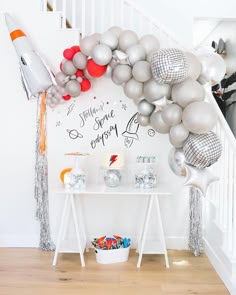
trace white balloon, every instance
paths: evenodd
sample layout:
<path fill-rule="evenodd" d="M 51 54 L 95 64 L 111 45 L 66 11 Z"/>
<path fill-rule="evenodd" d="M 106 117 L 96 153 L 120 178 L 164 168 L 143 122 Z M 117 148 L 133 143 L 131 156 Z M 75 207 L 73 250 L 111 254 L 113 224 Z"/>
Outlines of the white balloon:
<path fill-rule="evenodd" d="M 207 84 L 205 83 L 210 82 L 214 83 L 219 82 L 224 78 L 226 71 L 226 67 L 225 63 L 223 59 L 219 54 L 213 52 L 211 53 L 202 53 L 197 55 L 198 60 L 200 61 L 202 66 L 202 70 L 198 80 L 201 84 Z"/>
<path fill-rule="evenodd" d="M 200 61 L 199 60 L 196 55 L 190 52 L 185 52 L 186 58 L 187 58 L 188 66 L 188 72 L 187 76 L 195 80 L 197 80 L 200 75 L 202 70 L 202 66 Z"/>

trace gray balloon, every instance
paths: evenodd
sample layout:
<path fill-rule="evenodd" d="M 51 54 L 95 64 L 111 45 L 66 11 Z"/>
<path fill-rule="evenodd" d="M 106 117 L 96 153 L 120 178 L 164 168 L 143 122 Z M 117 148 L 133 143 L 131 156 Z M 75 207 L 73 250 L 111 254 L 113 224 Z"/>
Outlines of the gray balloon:
<path fill-rule="evenodd" d="M 170 128 L 170 134 L 169 132 L 170 137 L 170 141 L 177 142 L 184 142 L 187 138 L 189 136 L 189 132 L 184 126 L 182 123 L 179 124 Z"/>
<path fill-rule="evenodd" d="M 137 61 L 133 67 L 132 72 L 132 73 L 135 79 L 139 82 L 145 82 L 152 78 L 150 63 L 146 61 L 138 61 L 138 63 Z"/>
<path fill-rule="evenodd" d="M 140 101 L 138 104 L 138 111 L 141 115 L 146 116 L 150 116 L 153 111 L 155 108 L 155 106 L 147 101 L 148 100 L 143 99 L 145 100 Z"/>
<path fill-rule="evenodd" d="M 173 101 L 180 105 L 183 109 L 184 108 L 191 103 L 195 101 L 200 101 L 204 100 L 205 96 L 205 91 L 202 85 L 196 81 L 190 78 L 189 78 L 184 81 L 178 84 L 175 84 L 172 88 L 172 94 L 171 96 Z"/>
<path fill-rule="evenodd" d="M 190 132 L 198 134 L 206 133 L 212 129 L 215 125 L 217 121 L 217 115 L 213 108 L 209 103 L 205 102 L 201 101 L 203 102 L 194 102 L 190 104 L 184 109 L 182 119 L 184 127 L 190 131 Z"/>
<path fill-rule="evenodd" d="M 200 75 L 202 70 L 202 66 L 200 61 L 198 59 L 193 53 L 189 52 L 185 52 L 185 55 L 187 59 L 188 67 L 188 71 L 187 76 L 192 79 L 197 80 Z"/>
<path fill-rule="evenodd" d="M 81 89 L 81 87 L 79 83 L 75 80 L 71 80 L 66 84 L 65 88 L 69 95 L 73 96 L 71 97 L 76 97 L 80 95 Z"/>
<path fill-rule="evenodd" d="M 55 80 L 58 85 L 63 86 L 65 85 L 65 79 L 67 76 L 63 73 L 62 72 L 58 72 L 55 76 Z"/>
<path fill-rule="evenodd" d="M 137 121 L 139 125 L 144 126 L 148 126 L 150 123 L 150 118 L 149 116 L 145 116 L 141 114 L 138 114 Z"/>
<path fill-rule="evenodd" d="M 152 59 L 153 54 L 157 51 L 155 50 L 156 49 L 152 50 L 147 54 L 146 59 L 150 64 Z"/>
<path fill-rule="evenodd" d="M 118 65 L 113 69 L 112 78 L 113 79 L 119 83 L 117 84 L 122 84 L 130 80 L 132 76 L 132 71 L 130 66 L 126 65 Z"/>
<path fill-rule="evenodd" d="M 94 39 L 96 42 L 97 40 L 97 45 L 99 43 L 101 35 L 100 33 L 95 33 L 90 36 L 90 37 Z"/>
<path fill-rule="evenodd" d="M 107 31 L 101 35 L 100 40 L 100 44 L 104 44 L 111 48 L 111 50 L 115 50 L 118 46 L 118 38 L 115 33 L 114 33 L 110 30 Z"/>
<path fill-rule="evenodd" d="M 151 116 L 150 117 L 150 125 L 159 133 L 160 133 L 164 134 L 169 133 L 170 127 L 164 122 L 162 118 L 161 113 L 160 111 L 156 112 L 153 112 Z"/>
<path fill-rule="evenodd" d="M 133 78 L 124 84 L 124 92 L 126 96 L 132 99 L 136 100 L 143 96 L 143 83 L 137 81 Z"/>
<path fill-rule="evenodd" d="M 178 176 L 186 176 L 186 170 L 184 166 L 185 164 L 185 157 L 182 148 L 178 148 L 172 147 L 170 151 L 168 156 L 168 160 L 169 166 L 174 174 Z"/>
<path fill-rule="evenodd" d="M 170 98 L 171 94 L 171 86 L 168 84 L 161 84 L 157 83 L 154 79 L 152 79 L 144 83 L 144 95 L 146 99 L 147 100 L 152 103 L 152 102 L 161 98 L 164 96 L 167 98 Z"/>
<path fill-rule="evenodd" d="M 91 56 L 91 55 L 93 48 L 97 45 L 99 41 L 97 40 L 97 36 L 93 35 L 95 36 L 87 36 L 83 38 L 82 39 L 80 43 L 80 48 L 82 53 L 87 56 Z"/>
<path fill-rule="evenodd" d="M 104 75 L 105 77 L 110 78 L 112 76 L 112 72 L 113 70 L 111 66 L 109 65 L 108 64 L 106 71 Z"/>
<path fill-rule="evenodd" d="M 180 123 L 182 118 L 182 109 L 179 105 L 172 103 L 174 104 L 170 104 L 166 106 L 165 106 L 162 112 L 162 118 L 165 123 L 170 126 L 174 126 Z"/>
<path fill-rule="evenodd" d="M 138 61 L 145 60 L 146 56 L 146 54 L 144 48 L 139 44 L 136 44 L 129 46 L 126 51 L 127 55 L 128 55 L 128 59 L 131 65 L 133 65 Z"/>
<path fill-rule="evenodd" d="M 122 29 L 121 28 L 117 26 L 112 26 L 114 27 L 109 28 L 109 32 L 110 31 L 115 34 L 118 39 L 120 35 L 122 31 Z"/>
<path fill-rule="evenodd" d="M 76 73 L 77 69 L 74 65 L 72 61 L 65 61 L 62 65 L 62 72 L 66 75 L 74 75 Z"/>
<path fill-rule="evenodd" d="M 82 69 L 82 70 L 86 68 L 87 64 L 87 56 L 80 52 L 77 52 L 74 56 L 72 61 L 73 61 L 74 66 L 78 68 L 78 69 Z"/>
<path fill-rule="evenodd" d="M 179 148 L 183 147 L 184 143 L 184 142 L 177 141 L 173 139 L 170 135 L 169 133 L 169 140 L 172 145 L 177 148 Z"/>
<path fill-rule="evenodd" d="M 63 87 L 57 87 L 57 90 L 60 95 L 63 96 L 67 94 L 66 89 Z"/>
<path fill-rule="evenodd" d="M 96 64 L 101 65 L 106 65 L 111 61 L 112 57 L 112 53 L 111 48 L 104 44 L 97 44 L 92 51 L 91 56 Z"/>
<path fill-rule="evenodd" d="M 139 42 L 141 46 L 142 45 L 144 48 L 147 55 L 153 50 L 158 50 L 160 48 L 160 44 L 157 38 L 154 36 L 150 34 L 146 34 L 148 35 L 144 35 L 140 38 Z"/>
<path fill-rule="evenodd" d="M 137 34 L 133 31 L 129 30 L 125 30 L 121 32 L 119 36 L 119 48 L 123 51 L 125 52 L 127 48 L 133 45 L 138 43 L 138 38 Z"/>

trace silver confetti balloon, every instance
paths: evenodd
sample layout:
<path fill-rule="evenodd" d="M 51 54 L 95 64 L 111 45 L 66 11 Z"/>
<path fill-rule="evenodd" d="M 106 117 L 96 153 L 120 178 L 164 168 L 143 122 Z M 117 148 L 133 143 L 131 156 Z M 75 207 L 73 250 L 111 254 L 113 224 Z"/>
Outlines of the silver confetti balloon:
<path fill-rule="evenodd" d="M 174 174 L 178 176 L 186 176 L 185 161 L 185 157 L 182 148 L 177 148 L 173 147 L 170 151 L 168 156 L 168 160 L 169 166 Z"/>
<path fill-rule="evenodd" d="M 140 61 L 145 60 L 146 56 L 146 54 L 144 48 L 139 44 L 135 44 L 127 48 L 126 52 L 128 56 L 128 59 L 131 65 L 133 65 L 137 62 Z"/>
<path fill-rule="evenodd" d="M 108 65 L 112 58 L 112 53 L 111 48 L 104 44 L 97 44 L 92 51 L 91 56 L 96 64 L 101 65 Z"/>
<path fill-rule="evenodd" d="M 118 46 L 118 38 L 115 33 L 114 33 L 110 30 L 107 31 L 101 35 L 100 40 L 100 44 L 104 44 L 111 48 L 111 50 L 115 50 Z"/>
<path fill-rule="evenodd" d="M 184 127 L 190 131 L 190 132 L 199 134 L 206 133 L 211 130 L 212 130 L 215 125 L 217 121 L 217 115 L 211 104 L 208 103 L 203 101 L 199 101 L 201 102 L 194 102 L 190 104 L 185 108 L 183 112 L 182 121 L 184 125 Z"/>
<path fill-rule="evenodd" d="M 147 101 L 148 100 L 143 99 L 145 100 L 140 101 L 138 104 L 138 111 L 141 115 L 146 116 L 150 116 L 153 111 L 155 108 L 155 106 Z"/>
<path fill-rule="evenodd" d="M 139 82 L 145 82 L 151 79 L 152 76 L 151 71 L 151 67 L 149 62 L 145 61 L 139 61 L 135 63 L 132 70 L 132 73 L 135 79 Z"/>
<path fill-rule="evenodd" d="M 110 169 L 106 170 L 106 171 L 104 175 L 104 181 L 106 185 L 106 186 L 111 187 L 115 187 L 119 186 L 121 182 L 121 177 L 122 179 L 120 171 L 116 169 Z"/>
<path fill-rule="evenodd" d="M 73 64 L 79 69 L 83 69 L 82 70 L 86 68 L 87 64 L 87 56 L 80 52 L 77 52 L 74 56 L 72 62 L 73 60 Z"/>
<path fill-rule="evenodd" d="M 205 91 L 202 85 L 196 81 L 190 78 L 189 78 L 178 84 L 173 85 L 172 90 L 171 96 L 173 101 L 175 102 L 183 108 L 184 108 L 191 103 L 195 101 L 200 101 L 204 100 L 205 96 Z"/>

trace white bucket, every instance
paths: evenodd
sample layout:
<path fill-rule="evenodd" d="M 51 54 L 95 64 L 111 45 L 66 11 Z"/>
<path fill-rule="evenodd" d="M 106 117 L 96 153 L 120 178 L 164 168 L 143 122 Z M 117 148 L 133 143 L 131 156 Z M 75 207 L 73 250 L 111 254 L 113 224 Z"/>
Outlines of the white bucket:
<path fill-rule="evenodd" d="M 128 261 L 130 246 L 126 248 L 113 249 L 109 250 L 95 249 L 96 259 L 97 263 L 104 264 L 108 264 L 124 262 Z"/>

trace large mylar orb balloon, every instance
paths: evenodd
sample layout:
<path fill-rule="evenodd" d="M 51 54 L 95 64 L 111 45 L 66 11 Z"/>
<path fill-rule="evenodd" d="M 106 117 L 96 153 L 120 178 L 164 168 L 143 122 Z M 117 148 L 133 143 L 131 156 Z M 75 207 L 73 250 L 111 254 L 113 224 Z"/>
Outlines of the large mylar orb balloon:
<path fill-rule="evenodd" d="M 205 95 L 205 91 L 202 85 L 200 85 L 197 81 L 190 78 L 189 78 L 178 84 L 173 85 L 172 90 L 172 94 L 171 96 L 174 102 L 175 102 L 179 105 L 184 108 L 189 104 L 195 101 L 200 101 L 204 100 Z"/>
<path fill-rule="evenodd" d="M 215 125 L 217 121 L 217 115 L 213 108 L 209 103 L 203 101 L 201 102 L 194 102 L 190 104 L 184 109 L 182 119 L 184 127 L 191 132 L 197 134 L 206 133 L 211 130 L 212 130 Z"/>
<path fill-rule="evenodd" d="M 212 52 L 204 52 L 206 53 L 201 53 L 197 55 L 197 57 L 201 63 L 202 67 L 202 71 L 200 77 L 199 75 L 198 81 L 202 84 L 207 84 L 205 83 L 210 82 L 214 83 L 219 82 L 224 78 L 226 71 L 226 67 L 225 63 L 223 59 L 219 54 Z"/>
<path fill-rule="evenodd" d="M 175 175 L 180 176 L 186 176 L 186 170 L 184 166 L 185 162 L 185 157 L 182 149 L 181 148 L 177 148 L 173 147 L 170 151 L 168 156 L 168 160 L 169 166 Z"/>
<path fill-rule="evenodd" d="M 188 72 L 188 64 L 186 56 L 184 52 L 178 49 L 174 48 L 169 48 L 167 49 L 162 49 L 156 52 L 152 55 L 151 64 L 151 68 L 152 74 L 154 78 L 157 82 L 162 84 L 167 83 L 176 84 L 174 83 L 179 83 L 186 79 Z"/>
<path fill-rule="evenodd" d="M 219 158 L 221 155 L 222 149 L 222 145 L 220 140 L 215 133 L 213 131 L 203 134 L 190 134 L 183 147 L 183 149 L 186 160 L 187 163 L 200 169 L 208 167 L 215 163 Z"/>

